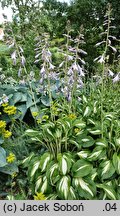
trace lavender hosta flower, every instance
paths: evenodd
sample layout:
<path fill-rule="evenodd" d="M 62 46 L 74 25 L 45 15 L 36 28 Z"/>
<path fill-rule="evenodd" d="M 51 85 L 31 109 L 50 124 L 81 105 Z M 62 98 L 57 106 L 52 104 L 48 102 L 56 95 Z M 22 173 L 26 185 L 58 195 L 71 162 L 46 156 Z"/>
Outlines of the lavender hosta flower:
<path fill-rule="evenodd" d="M 117 49 L 115 47 L 108 45 L 113 51 L 115 54 L 117 51 Z"/>
<path fill-rule="evenodd" d="M 78 52 L 84 54 L 82 55 L 87 55 L 87 52 L 81 49 L 79 49 Z"/>
<path fill-rule="evenodd" d="M 98 42 L 95 46 L 96 47 L 100 46 L 102 44 L 107 42 L 105 41 L 100 41 L 102 42 Z"/>
<path fill-rule="evenodd" d="M 19 49 L 21 54 L 24 53 L 24 52 L 21 46 L 19 46 Z"/>
<path fill-rule="evenodd" d="M 50 70 L 54 70 L 55 68 L 55 66 L 51 63 L 49 61 L 49 68 Z"/>
<path fill-rule="evenodd" d="M 120 81 L 120 72 L 114 77 L 113 82 L 114 83 L 115 83 L 119 81 Z"/>
<path fill-rule="evenodd" d="M 3 94 L 2 99 L 3 103 L 8 103 L 9 99 L 6 94 Z"/>
<path fill-rule="evenodd" d="M 20 67 L 18 71 L 18 77 L 20 77 L 22 72 L 22 68 Z"/>
<path fill-rule="evenodd" d="M 71 67 L 67 72 L 68 77 L 69 76 L 73 75 L 73 71 Z"/>
<path fill-rule="evenodd" d="M 22 54 L 21 59 L 21 63 L 24 68 L 26 61 L 24 56 Z"/>
<path fill-rule="evenodd" d="M 13 64 L 16 65 L 16 61 L 17 57 L 16 49 L 11 55 L 11 59 L 13 60 Z"/>
<path fill-rule="evenodd" d="M 22 80 L 21 81 L 20 79 L 19 84 L 24 85 L 26 84 L 24 83 L 26 83 L 24 79 Z"/>
<path fill-rule="evenodd" d="M 40 71 L 41 76 L 42 75 L 46 73 L 45 67 L 44 64 Z"/>
<path fill-rule="evenodd" d="M 15 43 L 13 41 L 13 43 L 9 45 L 9 47 L 10 49 L 14 47 Z"/>

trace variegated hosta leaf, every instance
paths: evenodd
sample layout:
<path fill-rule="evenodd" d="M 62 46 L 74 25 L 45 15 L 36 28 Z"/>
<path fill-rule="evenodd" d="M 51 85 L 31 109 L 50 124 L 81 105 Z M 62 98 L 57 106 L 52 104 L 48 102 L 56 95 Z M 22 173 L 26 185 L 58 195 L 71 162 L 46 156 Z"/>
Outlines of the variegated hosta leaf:
<path fill-rule="evenodd" d="M 119 176 L 120 174 L 120 155 L 117 155 L 117 153 L 114 153 L 113 158 L 113 164 L 116 171 Z"/>
<path fill-rule="evenodd" d="M 87 199 L 93 199 L 96 193 L 96 188 L 95 183 L 91 180 L 88 181 L 88 178 L 87 180 L 83 178 L 73 178 L 73 183 L 72 181 L 73 186 L 78 192 L 80 197 Z"/>
<path fill-rule="evenodd" d="M 91 172 L 93 168 L 92 164 L 83 159 L 80 159 L 82 160 L 78 160 L 73 166 L 72 169 L 73 177 L 82 177 L 86 176 Z"/>
<path fill-rule="evenodd" d="M 56 193 L 54 194 L 49 194 L 46 198 L 46 200 L 57 200 L 58 195 Z"/>
<path fill-rule="evenodd" d="M 91 124 L 95 126 L 96 122 L 92 119 L 88 118 L 90 119 L 87 120 L 88 124 Z"/>
<path fill-rule="evenodd" d="M 77 194 L 75 191 L 75 190 L 71 185 L 70 187 L 68 195 L 68 198 L 66 199 L 71 200 L 77 200 L 78 199 Z"/>
<path fill-rule="evenodd" d="M 84 159 L 88 157 L 90 153 L 90 151 L 88 150 L 84 150 L 77 153 L 77 155 L 82 159 Z"/>
<path fill-rule="evenodd" d="M 40 164 L 40 159 L 38 157 L 31 161 L 30 165 L 29 163 L 28 172 L 28 176 L 29 174 L 31 181 L 34 177 L 36 172 L 39 168 Z"/>
<path fill-rule="evenodd" d="M 72 160 L 71 155 L 67 154 L 63 153 L 65 154 L 59 154 L 58 157 L 58 161 L 59 169 L 62 175 L 65 175 L 69 172 L 72 165 Z"/>
<path fill-rule="evenodd" d="M 70 120 L 65 118 L 66 119 L 61 119 L 57 121 L 57 124 L 62 126 L 60 127 L 62 127 L 64 131 L 69 130 L 71 127 L 71 121 Z"/>
<path fill-rule="evenodd" d="M 108 160 L 106 161 L 101 162 L 100 167 L 99 165 L 99 170 L 98 170 L 100 173 L 101 178 L 103 179 L 107 179 L 111 177 L 115 172 L 115 169 L 112 163 L 112 161 Z"/>
<path fill-rule="evenodd" d="M 28 167 L 31 160 L 34 156 L 35 154 L 32 152 L 29 156 L 22 161 L 22 165 L 25 167 Z"/>
<path fill-rule="evenodd" d="M 68 199 L 68 196 L 70 188 L 71 180 L 69 176 L 63 176 L 57 184 L 57 186 L 58 196 L 62 199 L 66 199 L 64 200 Z"/>
<path fill-rule="evenodd" d="M 41 156 L 40 163 L 41 172 L 45 172 L 47 167 L 47 166 L 52 158 L 51 154 L 48 152 L 45 153 Z"/>
<path fill-rule="evenodd" d="M 29 129 L 25 131 L 25 135 L 27 135 L 31 137 L 35 137 L 40 135 L 38 134 L 41 132 L 31 129 Z"/>
<path fill-rule="evenodd" d="M 91 109 L 88 105 L 85 109 L 85 110 L 83 114 L 84 118 L 85 117 L 89 116 L 91 112 Z"/>
<path fill-rule="evenodd" d="M 58 163 L 53 163 L 55 162 L 51 161 L 47 168 L 47 172 L 46 173 L 47 178 L 52 186 L 53 185 L 60 179 L 59 171 L 59 168 Z"/>
<path fill-rule="evenodd" d="M 88 160 L 93 161 L 99 160 L 100 158 L 100 160 L 104 157 L 106 156 L 106 150 L 105 150 L 100 146 L 96 146 L 98 147 L 95 147 L 93 151 L 88 158 Z"/>
<path fill-rule="evenodd" d="M 83 102 L 87 103 L 88 102 L 86 97 L 83 95 Z"/>
<path fill-rule="evenodd" d="M 73 126 L 78 128 L 82 129 L 86 127 L 86 123 L 83 121 L 81 120 L 83 119 L 76 119 L 73 124 Z"/>
<path fill-rule="evenodd" d="M 42 176 L 38 176 L 38 177 L 35 183 L 35 193 L 38 192 L 42 184 L 43 180 Z"/>
<path fill-rule="evenodd" d="M 98 139 L 96 142 L 97 147 L 98 146 L 102 146 L 100 147 L 106 148 L 108 146 L 108 142 L 104 139 Z"/>
<path fill-rule="evenodd" d="M 80 142 L 82 146 L 86 148 L 87 147 L 89 147 L 95 144 L 93 143 L 95 142 L 93 138 L 90 136 L 83 136 L 85 137 L 80 137 L 82 138 L 78 141 Z"/>
<path fill-rule="evenodd" d="M 103 184 L 97 184 L 97 187 L 103 189 L 107 197 L 112 200 L 116 200 L 117 198 L 116 192 L 115 191 L 111 186 Z"/>
<path fill-rule="evenodd" d="M 40 191 L 41 192 L 44 194 L 48 191 L 50 186 L 49 187 L 48 181 L 46 177 L 46 175 L 43 179 L 43 182 L 41 186 Z"/>
<path fill-rule="evenodd" d="M 92 129 L 88 129 L 89 133 L 93 134 L 94 135 L 100 135 L 102 133 L 101 130 L 95 127 Z"/>

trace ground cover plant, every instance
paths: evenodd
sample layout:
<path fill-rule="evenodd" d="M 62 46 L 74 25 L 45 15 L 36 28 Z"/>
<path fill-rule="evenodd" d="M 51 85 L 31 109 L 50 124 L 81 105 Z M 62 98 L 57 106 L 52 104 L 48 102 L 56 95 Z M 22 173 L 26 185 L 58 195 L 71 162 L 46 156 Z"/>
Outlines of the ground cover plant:
<path fill-rule="evenodd" d="M 106 13 L 103 7 L 104 14 L 101 20 L 101 28 L 95 26 L 98 34 L 95 38 L 92 43 L 95 42 L 93 46 L 94 53 L 90 56 L 88 45 L 91 41 L 88 36 L 88 33 L 84 27 L 84 23 L 77 28 L 67 18 L 63 12 L 68 10 L 69 15 L 72 5 L 69 6 L 60 4 L 60 14 L 63 14 L 63 22 L 61 26 L 65 26 L 63 32 L 59 28 L 55 22 L 56 28 L 59 29 L 59 37 L 50 23 L 48 25 L 48 15 L 46 15 L 47 1 L 43 6 L 41 14 L 39 14 L 39 5 L 33 4 L 33 16 L 36 11 L 36 18 L 29 15 L 26 21 L 27 10 L 31 9 L 31 3 L 27 9 L 27 0 L 24 6 L 25 11 L 21 11 L 19 6 L 18 14 L 14 14 L 12 23 L 5 21 L 3 25 L 5 33 L 4 40 L 0 46 L 7 47 L 1 61 L 0 80 L 0 173 L 2 173 L 0 178 L 1 184 L 0 193 L 1 199 L 28 199 L 43 200 L 47 199 L 70 200 L 101 200 L 108 199 L 113 200 L 120 199 L 120 90 L 120 69 L 119 38 L 115 30 L 112 6 L 108 3 Z M 49 21 L 53 20 L 53 16 L 56 2 L 54 1 L 53 10 L 47 9 L 51 18 Z M 93 15 L 93 19 L 98 20 L 98 12 L 96 7 L 97 16 Z M 45 18 L 39 22 L 39 17 Z M 90 30 L 90 36 L 94 33 Z M 61 22 L 60 16 L 57 21 Z M 3 178 L 6 180 L 3 184 Z M 22 31 L 24 26 L 25 32 Z"/>

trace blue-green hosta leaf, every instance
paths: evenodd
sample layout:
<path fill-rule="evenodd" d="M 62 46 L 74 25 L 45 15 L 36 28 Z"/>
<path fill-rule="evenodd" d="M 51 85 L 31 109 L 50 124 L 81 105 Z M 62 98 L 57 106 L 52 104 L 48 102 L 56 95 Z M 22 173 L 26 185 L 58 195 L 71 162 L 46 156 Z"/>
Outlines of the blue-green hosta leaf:
<path fill-rule="evenodd" d="M 79 160 L 74 164 L 72 168 L 72 172 L 74 177 L 82 177 L 86 176 L 91 172 L 93 168 L 92 164 L 83 159 Z"/>
<path fill-rule="evenodd" d="M 69 176 L 63 176 L 57 184 L 57 188 L 58 194 L 61 199 L 65 199 L 65 201 L 68 197 L 68 195 L 69 193 L 71 180 Z"/>
<path fill-rule="evenodd" d="M 93 199 L 96 193 L 96 188 L 95 183 L 91 180 L 88 181 L 88 179 L 80 178 L 73 178 L 73 182 L 72 183 L 74 188 L 76 188 L 76 189 L 79 193 L 80 197 L 82 197 L 86 199 Z"/>
<path fill-rule="evenodd" d="M 88 105 L 85 109 L 85 110 L 83 114 L 84 118 L 85 117 L 89 116 L 91 112 L 91 109 Z"/>
<path fill-rule="evenodd" d="M 104 156 L 105 158 L 106 153 L 106 149 L 105 151 L 101 146 L 96 146 L 98 147 L 95 147 L 93 151 L 88 158 L 88 160 L 93 161 L 95 161 L 99 159 L 101 160 Z"/>
<path fill-rule="evenodd" d="M 43 182 L 43 180 L 42 176 L 38 176 L 38 177 L 35 183 L 35 193 L 38 192 Z"/>
<path fill-rule="evenodd" d="M 83 119 L 76 119 L 73 124 L 73 126 L 78 128 L 82 129 L 86 127 L 86 123 L 83 121 L 81 120 Z"/>
<path fill-rule="evenodd" d="M 71 200 L 77 200 L 77 193 L 76 193 L 74 188 L 71 186 L 70 187 L 68 195 L 68 198 L 66 199 Z"/>
<path fill-rule="evenodd" d="M 1 146 L 0 149 L 0 167 L 3 167 L 7 164 L 6 159 L 6 152 Z"/>
<path fill-rule="evenodd" d="M 4 140 L 1 136 L 0 138 L 0 144 L 3 144 L 4 142 Z"/>
<path fill-rule="evenodd" d="M 120 174 L 120 155 L 117 155 L 117 153 L 114 153 L 113 158 L 113 164 L 116 171 L 119 176 Z"/>
<path fill-rule="evenodd" d="M 115 190 L 110 186 L 109 185 L 101 184 L 97 184 L 97 187 L 103 189 L 106 194 L 107 197 L 112 200 L 116 200 L 117 198 Z"/>
<path fill-rule="evenodd" d="M 100 163 L 99 170 L 98 170 L 100 173 L 101 178 L 103 179 L 107 179 L 111 177 L 115 172 L 115 169 L 112 163 L 112 161 L 108 160 L 106 161 L 104 161 Z"/>
<path fill-rule="evenodd" d="M 65 175 L 69 172 L 72 165 L 71 155 L 67 154 L 69 155 L 65 154 L 59 154 L 58 157 L 58 161 L 59 169 L 62 175 Z"/>
<path fill-rule="evenodd" d="M 52 158 L 51 154 L 48 152 L 45 153 L 41 156 L 40 163 L 41 172 L 45 172 L 47 167 L 47 166 Z"/>
<path fill-rule="evenodd" d="M 96 141 L 96 145 L 99 146 L 106 148 L 108 146 L 108 142 L 104 139 L 99 139 Z"/>
<path fill-rule="evenodd" d="M 10 163 L 12 164 L 8 164 L 3 167 L 0 167 L 0 172 L 11 175 L 14 173 L 18 172 L 18 166 L 14 163 Z"/>
<path fill-rule="evenodd" d="M 84 159 L 88 157 L 90 153 L 90 151 L 88 150 L 84 150 L 77 153 L 77 155 L 82 159 Z"/>

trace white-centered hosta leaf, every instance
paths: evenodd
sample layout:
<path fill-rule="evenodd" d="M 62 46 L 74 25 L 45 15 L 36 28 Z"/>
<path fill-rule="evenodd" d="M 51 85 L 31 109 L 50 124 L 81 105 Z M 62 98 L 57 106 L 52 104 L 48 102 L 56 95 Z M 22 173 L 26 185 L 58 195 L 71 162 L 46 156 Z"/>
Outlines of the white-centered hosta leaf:
<path fill-rule="evenodd" d="M 86 150 L 84 150 L 77 153 L 77 155 L 81 158 L 83 158 L 81 159 L 87 158 L 90 153 L 90 151 Z"/>
<path fill-rule="evenodd" d="M 91 112 L 91 110 L 89 106 L 88 105 L 85 109 L 84 113 L 83 114 L 84 117 L 89 116 Z"/>
<path fill-rule="evenodd" d="M 50 153 L 47 152 L 45 153 L 41 156 L 40 163 L 41 172 L 44 172 L 46 170 L 47 166 L 49 163 L 51 159 L 51 157 Z"/>
<path fill-rule="evenodd" d="M 86 199 L 93 199 L 94 195 L 95 197 L 96 192 L 96 188 L 94 182 L 91 180 L 89 181 L 83 178 L 73 178 L 73 187 L 76 188 L 76 189 L 79 193 L 80 197 L 84 197 Z"/>
<path fill-rule="evenodd" d="M 106 156 L 106 150 L 102 149 L 104 148 L 100 146 L 98 146 L 94 148 L 93 151 L 88 158 L 88 160 L 93 161 L 95 161 L 102 158 L 105 154 Z"/>
<path fill-rule="evenodd" d="M 116 171 L 119 176 L 120 174 L 120 155 L 117 155 L 117 153 L 114 153 L 113 158 L 113 164 Z"/>
<path fill-rule="evenodd" d="M 112 200 L 116 200 L 117 198 L 115 190 L 112 188 L 113 187 L 108 185 L 102 184 L 98 184 L 97 187 L 103 189 L 107 197 Z"/>
<path fill-rule="evenodd" d="M 109 160 L 101 162 L 100 166 L 99 167 L 100 174 L 102 179 L 108 179 L 109 178 L 115 173 L 115 169 L 113 165 L 111 160 Z"/>
<path fill-rule="evenodd" d="M 60 198 L 63 199 L 65 199 L 65 201 L 68 197 L 69 192 L 70 188 L 70 183 L 71 181 L 69 176 L 63 176 L 60 180 L 57 185 L 57 190 L 59 195 L 60 193 Z"/>
<path fill-rule="evenodd" d="M 60 172 L 62 175 L 66 175 L 69 171 L 71 167 L 72 164 L 71 155 L 67 154 L 69 155 L 65 154 L 59 154 L 58 159 L 58 163 Z"/>
<path fill-rule="evenodd" d="M 86 176 L 91 172 L 93 168 L 92 164 L 83 159 L 79 160 L 74 164 L 72 168 L 72 172 L 74 177 L 82 177 Z"/>
<path fill-rule="evenodd" d="M 42 183 L 42 176 L 39 176 L 37 179 L 37 180 L 35 184 L 35 193 L 38 191 Z"/>
<path fill-rule="evenodd" d="M 30 175 L 31 179 L 33 177 L 35 173 L 38 169 L 40 164 L 40 160 L 38 161 L 39 160 L 35 161 L 32 167 Z"/>

